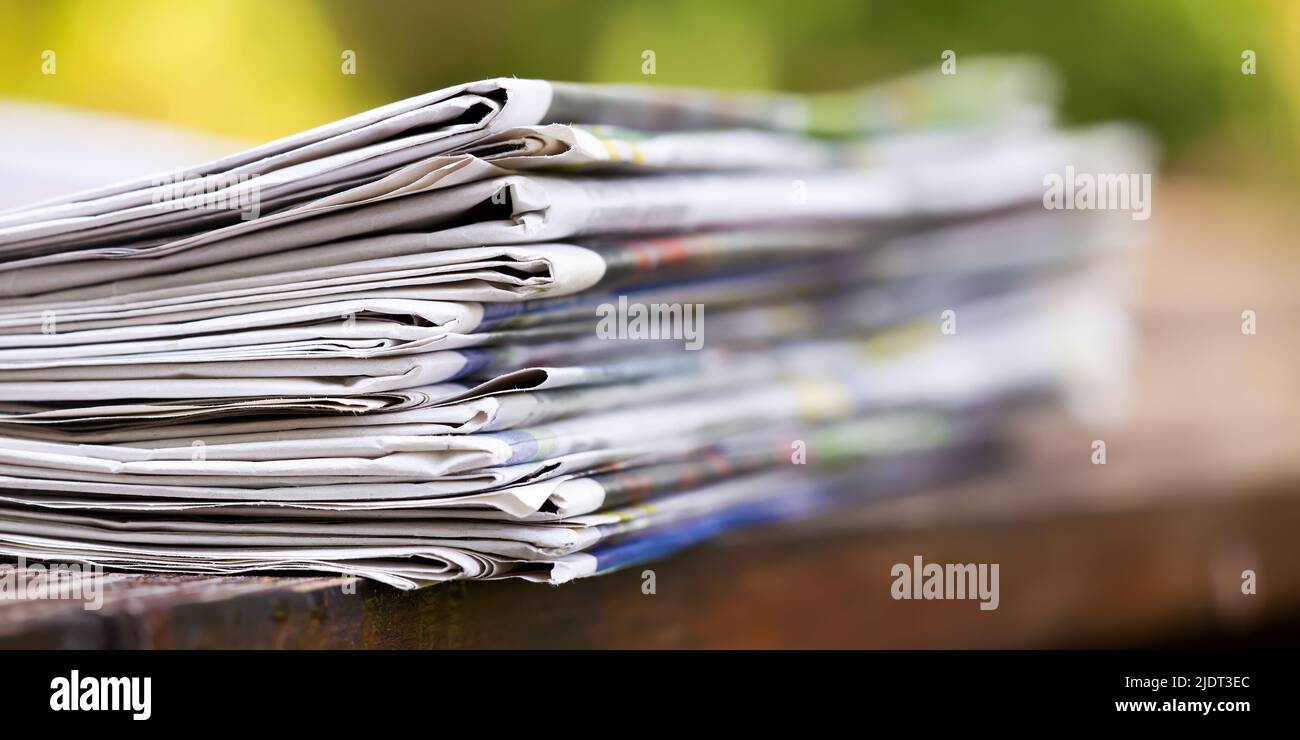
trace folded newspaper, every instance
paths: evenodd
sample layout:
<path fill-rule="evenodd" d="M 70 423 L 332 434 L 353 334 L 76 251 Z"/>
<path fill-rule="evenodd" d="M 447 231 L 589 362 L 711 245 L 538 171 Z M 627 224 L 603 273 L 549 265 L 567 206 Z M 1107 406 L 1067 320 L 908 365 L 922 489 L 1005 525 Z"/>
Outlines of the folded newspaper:
<path fill-rule="evenodd" d="M 411 98 L 217 160 L 0 213 L 0 555 L 145 571 L 219 573 L 316 571 L 355 574 L 407 589 L 456 578 L 518 578 L 555 584 L 659 558 L 738 527 L 794 520 L 992 469 L 1006 457 L 999 430 L 1012 407 L 1087 396 L 1121 379 L 1130 336 L 1107 271 L 1133 239 L 1115 214 L 1046 209 L 1045 179 L 1056 172 L 1149 172 L 1143 137 L 1121 126 L 1066 131 L 1051 123 L 1051 75 L 1030 59 L 971 61 L 957 79 L 926 73 L 850 93 L 809 96 L 558 83 L 509 78 L 460 85 Z"/>

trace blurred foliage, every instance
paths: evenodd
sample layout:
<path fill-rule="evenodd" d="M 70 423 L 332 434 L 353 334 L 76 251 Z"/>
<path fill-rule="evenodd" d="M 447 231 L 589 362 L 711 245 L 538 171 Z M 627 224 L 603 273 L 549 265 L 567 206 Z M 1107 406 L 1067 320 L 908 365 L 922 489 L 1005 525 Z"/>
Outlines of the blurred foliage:
<path fill-rule="evenodd" d="M 943 49 L 956 50 L 959 60 L 979 53 L 1032 52 L 1054 61 L 1065 74 L 1065 116 L 1074 123 L 1114 118 L 1142 121 L 1158 134 L 1173 165 L 1212 171 L 1293 176 L 1300 171 L 1296 128 L 1300 104 L 1300 49 L 1288 41 L 1300 36 L 1300 1 L 1092 0 L 1085 2 L 910 0 L 594 0 L 359 1 L 353 0 L 71 0 L 52 2 L 0 1 L 0 94 L 93 107 L 256 139 L 280 135 L 401 97 L 461 81 L 503 75 L 582 80 L 817 90 L 850 87 L 939 62 Z M 1258 75 L 1240 74 L 1243 49 L 1257 52 Z M 357 75 L 340 74 L 341 52 L 356 51 Z M 58 74 L 41 75 L 42 51 L 56 51 Z M 657 75 L 641 76 L 642 51 L 656 52 Z"/>

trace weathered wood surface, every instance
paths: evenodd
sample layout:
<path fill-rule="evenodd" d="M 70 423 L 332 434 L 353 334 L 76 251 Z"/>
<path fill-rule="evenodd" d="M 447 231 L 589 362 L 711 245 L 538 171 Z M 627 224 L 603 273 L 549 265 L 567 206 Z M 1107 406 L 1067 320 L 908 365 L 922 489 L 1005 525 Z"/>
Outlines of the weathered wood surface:
<path fill-rule="evenodd" d="M 111 576 L 103 611 L 88 612 L 69 602 L 0 602 L 0 647 L 1025 647 L 1218 643 L 1224 640 L 1295 640 L 1289 631 L 1300 619 L 1300 386 L 1300 299 L 1296 293 L 1298 218 L 1276 200 L 1174 182 L 1165 187 L 1151 222 L 1163 230 L 1157 244 L 1142 256 L 1135 297 L 1143 349 L 1135 371 L 1132 416 L 1116 426 L 1084 427 L 1055 416 L 1028 416 L 1016 428 L 1023 454 L 1007 472 L 956 487 L 859 507 L 816 522 L 739 534 L 655 564 L 657 594 L 641 594 L 641 568 L 554 588 L 513 582 L 456 584 L 409 593 L 343 578 Z M 890 566 L 918 554 L 930 562 L 999 563 L 1001 572 L 1001 607 L 984 613 L 971 601 L 901 602 L 890 598 Z M 1248 567 L 1258 574 L 1258 594 L 1240 595 L 1240 572 Z M 1241 311 L 1257 311 L 1259 334 L 1240 333 Z M 1107 441 L 1107 465 L 1090 464 L 1093 439 Z"/>
<path fill-rule="evenodd" d="M 0 647 L 306 648 L 330 647 L 588 648 L 771 647 L 1030 647 L 1204 643 L 1269 630 L 1300 613 L 1300 576 L 1293 567 L 1298 552 L 1294 524 L 1300 516 L 1300 501 L 1294 495 L 1264 496 L 1250 503 L 984 524 L 852 532 L 843 529 L 815 538 L 782 538 L 706 546 L 656 565 L 657 594 L 642 595 L 639 569 L 554 588 L 520 583 L 455 584 L 407 593 L 363 583 L 347 594 L 348 578 L 218 578 L 179 576 L 124 576 L 116 579 L 101 613 L 64 605 L 29 622 L 6 621 Z M 1001 607 L 984 613 L 971 601 L 898 602 L 889 598 L 889 567 L 918 553 L 935 562 L 995 562 L 1001 565 Z M 1238 571 L 1251 565 L 1259 570 L 1260 594 L 1247 598 L 1235 593 Z"/>

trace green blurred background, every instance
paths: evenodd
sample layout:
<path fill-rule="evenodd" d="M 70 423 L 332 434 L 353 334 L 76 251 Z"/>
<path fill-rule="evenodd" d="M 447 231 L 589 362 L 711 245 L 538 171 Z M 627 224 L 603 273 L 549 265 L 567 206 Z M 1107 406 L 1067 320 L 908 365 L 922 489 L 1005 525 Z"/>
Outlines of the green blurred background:
<path fill-rule="evenodd" d="M 73 104 L 257 140 L 278 136 L 405 96 L 466 80 L 505 75 L 589 81 L 620 81 L 813 91 L 850 87 L 939 62 L 942 50 L 953 49 L 960 59 L 986 52 L 1033 52 L 1054 61 L 1065 75 L 1065 118 L 1076 123 L 1110 118 L 1143 121 L 1161 138 L 1170 167 L 1218 174 L 1295 179 L 1300 171 L 1296 129 L 1300 96 L 1300 1 L 1094 0 L 1084 2 L 884 0 L 605 0 L 597 2 L 550 0 L 477 0 L 473 2 L 313 0 L 70 0 L 55 2 L 0 0 L 0 96 Z M 58 75 L 40 74 L 44 50 L 57 53 Z M 1257 75 L 1242 75 L 1242 50 L 1256 51 Z M 641 75 L 642 51 L 656 52 L 657 75 Z M 355 50 L 357 75 L 341 74 L 341 53 Z"/>

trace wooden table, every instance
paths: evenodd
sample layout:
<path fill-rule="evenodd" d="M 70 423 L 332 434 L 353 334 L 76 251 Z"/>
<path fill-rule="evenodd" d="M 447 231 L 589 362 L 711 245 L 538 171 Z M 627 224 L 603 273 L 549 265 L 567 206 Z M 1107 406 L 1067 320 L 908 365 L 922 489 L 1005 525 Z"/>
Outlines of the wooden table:
<path fill-rule="evenodd" d="M 1293 247 L 1300 228 L 1286 198 L 1175 180 L 1159 185 L 1151 223 L 1161 234 L 1140 259 L 1134 294 L 1143 348 L 1135 370 L 1131 417 L 1116 425 L 1090 427 L 1053 414 L 1027 414 L 1011 428 L 1021 453 L 1012 469 L 984 479 L 855 508 L 818 521 L 740 533 L 650 566 L 656 573 L 656 594 L 644 595 L 640 567 L 555 588 L 515 582 L 459 583 L 407 593 L 349 578 L 109 575 L 103 610 L 88 613 L 76 602 L 0 602 L 0 647 L 482 647 L 505 648 L 834 647 L 1038 647 L 1260 644 L 1295 643 L 1300 616 L 1300 409 L 1300 251 Z M 929 562 L 999 563 L 1002 602 L 996 611 L 980 611 L 974 601 L 893 601 L 890 566 L 920 553 Z M 1092 440 L 1107 441 L 1107 465 L 1091 464 Z M 1258 334 L 1240 333 L 1242 310 L 1258 314 Z M 1241 594 L 1241 571 L 1257 572 L 1258 593 Z"/>

